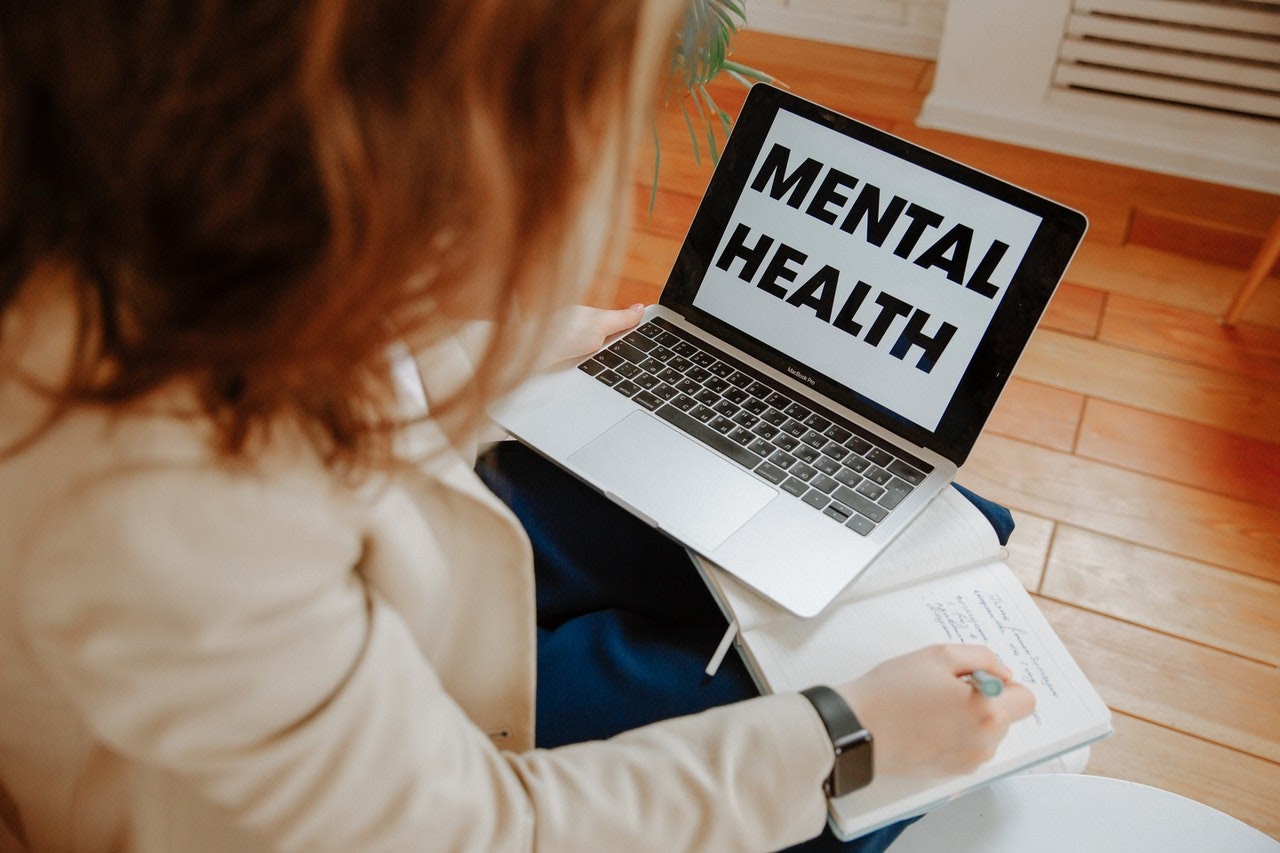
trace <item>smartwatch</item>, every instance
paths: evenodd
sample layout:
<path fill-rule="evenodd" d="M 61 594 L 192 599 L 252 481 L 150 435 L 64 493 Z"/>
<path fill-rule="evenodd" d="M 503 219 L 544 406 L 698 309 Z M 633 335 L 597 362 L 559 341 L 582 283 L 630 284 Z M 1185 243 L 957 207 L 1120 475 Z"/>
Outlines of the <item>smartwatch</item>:
<path fill-rule="evenodd" d="M 814 686 L 800 692 L 813 706 L 822 720 L 831 740 L 835 755 L 832 772 L 824 783 L 824 791 L 828 797 L 839 797 L 864 787 L 871 782 L 874 774 L 872 735 L 860 722 L 853 711 L 834 689 L 827 686 Z"/>

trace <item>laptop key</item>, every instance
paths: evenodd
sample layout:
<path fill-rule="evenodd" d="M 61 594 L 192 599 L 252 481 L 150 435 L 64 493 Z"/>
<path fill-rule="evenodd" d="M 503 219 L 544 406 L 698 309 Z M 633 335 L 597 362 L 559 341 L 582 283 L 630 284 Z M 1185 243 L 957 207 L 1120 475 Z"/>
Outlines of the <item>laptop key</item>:
<path fill-rule="evenodd" d="M 866 478 L 878 484 L 884 485 L 890 481 L 892 475 L 883 469 L 876 466 L 872 466 L 863 472 Z"/>
<path fill-rule="evenodd" d="M 836 443 L 830 443 L 822 449 L 823 454 L 836 462 L 840 462 L 850 456 L 853 453 L 848 448 Z"/>
<path fill-rule="evenodd" d="M 837 461 L 826 455 L 820 455 L 810 463 L 821 472 L 829 476 L 833 476 L 839 471 L 841 467 Z"/>
<path fill-rule="evenodd" d="M 811 489 L 801 498 L 805 503 L 819 510 L 823 510 L 830 501 L 827 495 L 815 489 Z"/>
<path fill-rule="evenodd" d="M 818 473 L 810 482 L 811 487 L 817 489 L 825 494 L 831 494 L 838 485 L 837 481 L 824 474 Z"/>
<path fill-rule="evenodd" d="M 788 452 L 796 450 L 800 445 L 799 439 L 784 433 L 780 433 L 774 437 L 773 441 L 776 446 Z"/>
<path fill-rule="evenodd" d="M 838 425 L 833 424 L 822 433 L 833 441 L 842 444 L 852 436 L 852 433 Z"/>
<path fill-rule="evenodd" d="M 638 385 L 628 379 L 624 379 L 613 386 L 614 390 L 630 398 L 642 389 Z"/>
<path fill-rule="evenodd" d="M 845 486 L 838 486 L 833 493 L 833 497 L 854 509 L 859 513 L 876 522 L 882 521 L 888 514 L 888 510 L 880 506 L 849 488 Z"/>
<path fill-rule="evenodd" d="M 664 363 L 673 358 L 675 354 L 672 350 L 662 346 L 658 345 L 649 351 L 649 357 Z"/>
<path fill-rule="evenodd" d="M 784 409 L 791 403 L 788 397 L 776 392 L 772 392 L 763 400 L 771 406 L 778 409 Z"/>
<path fill-rule="evenodd" d="M 635 348 L 647 353 L 659 346 L 657 342 L 651 338 L 641 335 L 636 331 L 625 336 L 622 340 Z"/>
<path fill-rule="evenodd" d="M 829 420 L 815 413 L 805 419 L 805 425 L 819 432 L 826 430 L 832 424 Z"/>
<path fill-rule="evenodd" d="M 697 401 L 685 394 L 678 394 L 670 403 L 683 412 L 688 412 L 698 405 Z"/>
<path fill-rule="evenodd" d="M 843 523 L 853 514 L 852 510 L 837 502 L 830 502 L 828 506 L 823 510 L 824 514 L 842 523 Z"/>
<path fill-rule="evenodd" d="M 777 428 L 772 425 L 765 422 L 761 422 L 751 429 L 762 438 L 767 440 L 775 438 L 778 433 Z"/>
<path fill-rule="evenodd" d="M 706 424 L 717 416 L 714 411 L 702 404 L 699 404 L 689 411 L 689 415 L 697 421 Z"/>
<path fill-rule="evenodd" d="M 873 448 L 864 454 L 871 462 L 881 467 L 887 467 L 888 464 L 894 461 L 894 456 L 880 448 Z"/>
<path fill-rule="evenodd" d="M 869 480 L 865 480 L 854 489 L 859 493 L 872 500 L 877 500 L 885 491 L 884 487 L 880 486 Z"/>
<path fill-rule="evenodd" d="M 708 425 L 717 432 L 722 434 L 727 435 L 738 427 L 729 419 L 718 415 L 708 422 Z"/>
<path fill-rule="evenodd" d="M 748 446 L 749 449 L 763 457 L 769 456 L 774 450 L 773 446 L 768 442 L 761 438 L 755 438 Z"/>
<path fill-rule="evenodd" d="M 605 366 L 596 360 L 592 359 L 579 365 L 579 369 L 589 375 L 594 376 L 605 370 Z"/>
<path fill-rule="evenodd" d="M 821 449 L 830 441 L 814 429 L 811 429 L 800 437 L 803 442 L 816 449 Z"/>
<path fill-rule="evenodd" d="M 623 340 L 619 340 L 607 348 L 607 350 L 616 354 L 628 361 L 637 364 L 643 362 L 647 357 L 645 352 L 629 344 Z"/>
<path fill-rule="evenodd" d="M 776 485 L 780 484 L 786 479 L 787 475 L 785 471 L 767 461 L 760 463 L 755 472 L 770 482 Z"/>
<path fill-rule="evenodd" d="M 606 369 L 594 377 L 599 381 L 609 386 L 615 386 L 624 379 L 612 370 Z"/>
<path fill-rule="evenodd" d="M 718 394 L 722 394 L 731 387 L 726 380 L 717 376 L 704 380 L 704 385 Z"/>
<path fill-rule="evenodd" d="M 743 467 L 753 469 L 761 459 L 749 450 L 672 406 L 665 405 L 654 412 L 657 416 L 704 444 L 721 453 Z"/>
<path fill-rule="evenodd" d="M 801 460 L 790 469 L 790 473 L 797 478 L 809 483 L 819 473 Z"/>
<path fill-rule="evenodd" d="M 926 474 L 916 469 L 912 466 L 900 460 L 896 459 L 887 466 L 888 470 L 899 477 L 903 480 L 913 485 L 918 485 L 925 479 Z"/>
<path fill-rule="evenodd" d="M 863 536 L 869 535 L 875 529 L 875 523 L 869 519 L 855 512 L 845 524 L 846 527 Z"/>
<path fill-rule="evenodd" d="M 794 457 L 782 450 L 777 450 L 769 457 L 769 461 L 776 466 L 785 470 L 792 468 L 798 461 Z"/>
<path fill-rule="evenodd" d="M 615 353 L 608 350 L 603 350 L 596 354 L 594 358 L 606 367 L 613 368 L 625 361 L 622 357 Z"/>
<path fill-rule="evenodd" d="M 878 498 L 877 503 L 889 509 L 894 509 L 909 495 L 913 488 L 911 484 L 895 477 L 885 488 L 884 494 Z"/>
<path fill-rule="evenodd" d="M 799 420 L 791 419 L 781 425 L 782 431 L 799 439 L 809 431 Z"/>
<path fill-rule="evenodd" d="M 811 464 L 815 463 L 821 454 L 815 449 L 805 444 L 801 443 L 796 446 L 792 451 L 795 456 L 805 462 Z"/>
<path fill-rule="evenodd" d="M 663 400 L 659 397 L 643 389 L 633 397 L 633 400 L 648 410 L 655 410 L 663 405 Z"/>
<path fill-rule="evenodd" d="M 865 479 L 859 474 L 846 467 L 841 467 L 836 473 L 832 475 L 838 482 L 850 488 L 855 487 Z"/>
<path fill-rule="evenodd" d="M 680 356 L 689 357 L 699 352 L 695 346 L 685 341 L 680 341 L 670 346 L 670 349 Z"/>
<path fill-rule="evenodd" d="M 793 477 L 790 477 L 780 485 L 784 490 L 798 497 L 800 497 L 806 493 L 808 489 L 807 484 L 800 480 Z"/>

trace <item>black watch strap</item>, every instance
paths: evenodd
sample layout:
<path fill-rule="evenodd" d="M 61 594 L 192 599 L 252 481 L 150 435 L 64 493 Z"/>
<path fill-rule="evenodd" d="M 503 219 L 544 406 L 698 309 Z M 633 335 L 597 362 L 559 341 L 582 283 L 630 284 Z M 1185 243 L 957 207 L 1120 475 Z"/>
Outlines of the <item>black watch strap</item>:
<path fill-rule="evenodd" d="M 835 755 L 832 772 L 824 784 L 824 790 L 829 797 L 838 797 L 866 786 L 872 780 L 874 772 L 872 738 L 870 733 L 861 723 L 850 707 L 835 690 L 827 686 L 814 686 L 800 692 L 811 702 L 821 719 L 831 740 Z"/>

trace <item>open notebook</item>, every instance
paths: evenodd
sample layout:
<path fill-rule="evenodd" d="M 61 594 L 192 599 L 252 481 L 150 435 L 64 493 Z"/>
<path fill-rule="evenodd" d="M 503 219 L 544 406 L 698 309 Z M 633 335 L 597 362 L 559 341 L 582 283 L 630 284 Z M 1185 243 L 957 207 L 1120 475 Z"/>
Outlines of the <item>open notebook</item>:
<path fill-rule="evenodd" d="M 738 625 L 738 648 L 763 692 L 793 691 L 852 679 L 885 660 L 933 643 L 979 643 L 989 646 L 1037 696 L 1034 715 L 1014 724 L 993 758 L 970 775 L 930 780 L 906 780 L 877 777 L 868 787 L 830 802 L 830 821 L 838 837 L 849 839 L 921 812 L 980 785 L 1030 767 L 1103 738 L 1111 733 L 1109 710 L 1004 560 L 1004 552 L 987 520 L 955 489 L 947 489 L 824 611 L 812 619 L 800 619 L 760 597 L 723 570 L 693 554 L 693 558 L 730 620 Z"/>

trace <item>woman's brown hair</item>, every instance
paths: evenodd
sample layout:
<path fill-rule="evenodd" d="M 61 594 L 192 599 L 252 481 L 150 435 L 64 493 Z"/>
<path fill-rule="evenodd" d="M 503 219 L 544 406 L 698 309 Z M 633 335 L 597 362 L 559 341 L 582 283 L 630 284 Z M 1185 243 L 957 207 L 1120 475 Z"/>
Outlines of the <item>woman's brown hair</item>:
<path fill-rule="evenodd" d="M 461 430 L 474 424 L 484 404 L 523 376 L 556 308 L 581 297 L 617 227 L 618 198 L 628 187 L 632 152 L 678 17 L 679 2 L 412 0 L 205 2 L 126 0 L 45 3 L 38 0 L 6 0 L 0 7 L 0 314 L 14 305 L 27 282 L 45 267 L 67 270 L 75 284 L 81 323 L 69 381 L 50 392 L 60 410 L 87 403 L 122 408 L 175 381 L 190 383 L 216 430 L 219 452 L 234 457 L 279 418 L 297 419 L 332 463 L 358 467 L 386 461 L 395 408 L 385 351 L 394 340 L 422 349 L 470 317 L 493 319 L 497 327 L 472 383 L 448 400 L 433 400 L 433 413 Z"/>

